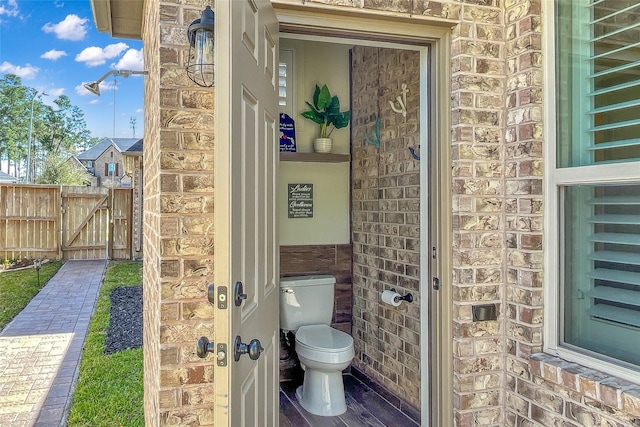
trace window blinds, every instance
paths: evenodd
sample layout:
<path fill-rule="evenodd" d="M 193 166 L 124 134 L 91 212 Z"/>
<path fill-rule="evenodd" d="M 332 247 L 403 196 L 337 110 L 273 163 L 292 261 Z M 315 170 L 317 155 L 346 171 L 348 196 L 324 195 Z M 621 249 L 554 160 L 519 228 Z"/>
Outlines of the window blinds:
<path fill-rule="evenodd" d="M 584 83 L 592 89 L 588 94 L 592 108 L 588 111 L 592 125 L 588 128 L 590 143 L 586 146 L 587 150 L 593 153 L 593 163 L 608 162 L 631 161 L 640 159 L 640 4 L 635 1 L 613 0 L 592 1 L 592 20 L 588 24 L 590 28 L 589 55 L 587 59 L 591 72 L 588 76 L 589 81 Z"/>

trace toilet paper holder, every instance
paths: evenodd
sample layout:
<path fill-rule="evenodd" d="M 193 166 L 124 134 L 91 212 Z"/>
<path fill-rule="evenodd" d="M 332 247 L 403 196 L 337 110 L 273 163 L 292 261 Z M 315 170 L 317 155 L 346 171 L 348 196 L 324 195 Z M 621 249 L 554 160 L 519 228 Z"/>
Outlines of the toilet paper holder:
<path fill-rule="evenodd" d="M 413 301 L 413 297 L 411 293 L 407 293 L 406 295 L 402 296 L 395 297 L 394 300 L 397 302 L 403 300 L 407 302 L 408 303 L 412 303 Z M 396 292 L 396 289 L 394 288 L 389 289 L 394 292 Z"/>

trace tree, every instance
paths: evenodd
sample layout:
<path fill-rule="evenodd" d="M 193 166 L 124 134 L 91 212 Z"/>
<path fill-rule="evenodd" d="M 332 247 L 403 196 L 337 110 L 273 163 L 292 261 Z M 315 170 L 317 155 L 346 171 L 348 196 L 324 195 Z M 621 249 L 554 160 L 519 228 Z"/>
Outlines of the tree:
<path fill-rule="evenodd" d="M 0 81 L 0 161 L 6 158 L 7 172 L 11 161 L 18 172 L 25 165 L 29 148 L 29 136 L 31 113 L 33 107 L 32 139 L 31 143 L 32 171 L 38 170 L 35 160 L 47 158 L 51 154 L 58 154 L 65 158 L 89 147 L 97 143 L 97 138 L 92 138 L 86 124 L 83 111 L 78 107 L 71 104 L 69 97 L 62 95 L 53 101 L 54 106 L 44 105 L 37 89 L 22 85 L 20 77 L 7 73 Z"/>
<path fill-rule="evenodd" d="M 10 74 L 6 74 L 0 81 L 0 160 L 7 159 L 7 174 L 10 163 L 13 159 L 14 164 L 19 163 L 23 160 L 27 152 L 27 144 L 31 104 L 32 98 L 35 94 L 35 90 L 22 85 L 20 77 Z"/>
<path fill-rule="evenodd" d="M 70 154 L 77 154 L 78 148 L 83 146 L 92 139 L 84 118 L 84 112 L 78 107 L 71 104 L 69 97 L 65 95 L 60 95 L 54 102 L 58 108 L 47 106 L 44 117 L 44 125 L 46 129 L 40 137 L 40 141 L 43 148 L 46 152 L 57 153 L 62 152 Z"/>
<path fill-rule="evenodd" d="M 77 164 L 73 158 L 67 158 L 58 154 L 54 154 L 49 156 L 45 159 L 41 174 L 38 178 L 36 182 L 40 184 L 71 185 L 85 185 L 89 182 L 86 171 L 80 164 Z"/>

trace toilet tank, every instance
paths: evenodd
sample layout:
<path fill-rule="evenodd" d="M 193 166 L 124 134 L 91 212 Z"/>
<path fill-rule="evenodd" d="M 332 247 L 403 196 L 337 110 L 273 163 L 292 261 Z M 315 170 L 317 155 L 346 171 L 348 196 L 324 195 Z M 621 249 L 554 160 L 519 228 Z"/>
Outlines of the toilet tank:
<path fill-rule="evenodd" d="M 330 325 L 332 318 L 334 303 L 334 292 L 336 280 L 334 276 L 328 275 L 311 275 L 305 276 L 284 277 L 280 279 L 280 329 L 296 331 L 300 326 L 320 324 Z"/>

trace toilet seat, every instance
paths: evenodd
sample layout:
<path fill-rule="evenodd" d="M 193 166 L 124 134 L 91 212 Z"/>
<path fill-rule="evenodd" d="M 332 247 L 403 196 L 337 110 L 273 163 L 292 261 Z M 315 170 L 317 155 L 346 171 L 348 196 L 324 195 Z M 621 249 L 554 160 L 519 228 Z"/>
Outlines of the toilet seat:
<path fill-rule="evenodd" d="M 353 347 L 353 338 L 344 332 L 334 329 L 327 325 L 307 325 L 299 328 L 296 334 L 296 343 L 298 347 L 303 347 L 309 350 L 331 353 L 340 353 L 350 351 Z"/>

